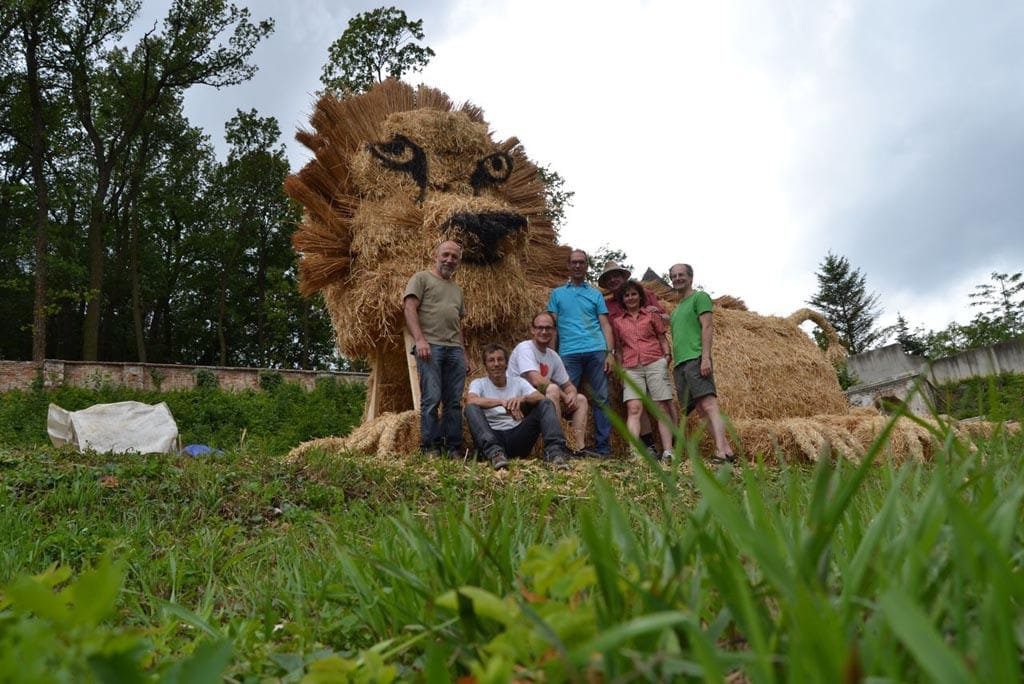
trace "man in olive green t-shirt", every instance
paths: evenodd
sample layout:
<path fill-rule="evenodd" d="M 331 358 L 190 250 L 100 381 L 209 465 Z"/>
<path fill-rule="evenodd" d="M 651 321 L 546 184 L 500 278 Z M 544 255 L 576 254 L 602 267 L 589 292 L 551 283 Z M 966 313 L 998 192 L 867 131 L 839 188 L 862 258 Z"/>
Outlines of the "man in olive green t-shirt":
<path fill-rule="evenodd" d="M 415 354 L 420 384 L 421 400 L 420 404 L 421 450 L 424 454 L 439 455 L 444 451 L 454 455 L 462 449 L 462 416 L 461 403 L 467 372 L 461 321 L 464 314 L 462 290 L 452 279 L 461 260 L 462 248 L 457 242 L 446 241 L 437 246 L 434 269 L 415 273 L 410 279 L 403 298 L 404 315 L 407 328 L 416 343 L 409 353 Z"/>
<path fill-rule="evenodd" d="M 724 423 L 721 416 L 712 369 L 711 355 L 713 332 L 711 299 L 705 292 L 692 290 L 693 272 L 691 265 L 679 263 L 671 266 L 669 274 L 673 287 L 682 297 L 670 316 L 674 370 L 674 377 L 680 401 L 688 414 L 696 408 L 710 429 L 716 445 L 716 454 L 713 460 L 734 462 L 736 459 L 726 438 Z"/>

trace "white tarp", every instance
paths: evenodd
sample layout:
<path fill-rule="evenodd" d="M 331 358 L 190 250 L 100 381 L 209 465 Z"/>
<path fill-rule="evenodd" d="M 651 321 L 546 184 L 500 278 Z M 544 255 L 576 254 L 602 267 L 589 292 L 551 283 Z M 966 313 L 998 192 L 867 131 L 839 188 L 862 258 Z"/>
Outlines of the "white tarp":
<path fill-rule="evenodd" d="M 48 410 L 47 429 L 50 438 L 55 447 L 70 443 L 83 451 L 90 449 L 102 452 L 176 453 L 178 434 L 177 426 L 166 403 L 151 405 L 133 401 L 105 404 L 98 404 L 83 410 L 71 412 L 51 403 Z"/>

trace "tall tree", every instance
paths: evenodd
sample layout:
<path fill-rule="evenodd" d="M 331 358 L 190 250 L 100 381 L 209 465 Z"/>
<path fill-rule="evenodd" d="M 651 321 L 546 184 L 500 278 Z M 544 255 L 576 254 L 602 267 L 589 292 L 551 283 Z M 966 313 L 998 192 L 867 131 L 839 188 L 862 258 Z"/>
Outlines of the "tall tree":
<path fill-rule="evenodd" d="M 953 355 L 969 349 L 984 347 L 1016 338 L 1024 335 L 1024 271 L 1011 274 L 994 272 L 990 275 L 993 282 L 974 286 L 976 291 L 970 294 L 971 306 L 981 309 L 968 324 L 951 323 L 942 330 L 929 332 L 923 336 L 927 355 L 931 360 Z"/>
<path fill-rule="evenodd" d="M 878 303 L 879 297 L 877 293 L 868 293 L 865 275 L 858 269 L 852 269 L 848 259 L 828 252 L 816 275 L 818 280 L 818 292 L 807 302 L 820 311 L 836 330 L 841 341 L 851 354 L 863 352 L 884 341 L 892 332 L 887 329 L 877 329 L 875 324 L 882 311 Z M 819 344 L 823 345 L 825 341 L 818 339 Z"/>
<path fill-rule="evenodd" d="M 57 93 L 53 66 L 58 18 L 67 12 L 69 0 L 23 0 L 6 7 L 0 17 L 0 38 L 4 38 L 4 55 L 17 59 L 18 69 L 6 70 L 5 86 L 9 130 L 15 146 L 21 149 L 26 160 L 34 203 L 32 222 L 34 237 L 32 256 L 34 274 L 31 359 L 42 362 L 46 351 L 49 228 L 50 220 L 50 178 L 46 167 L 50 159 L 50 130 L 60 130 L 66 122 L 61 120 L 68 110 L 59 103 L 65 97 Z"/>
<path fill-rule="evenodd" d="M 165 98 L 198 84 L 220 87 L 240 83 L 251 78 L 257 68 L 247 62 L 258 42 L 272 31 L 273 22 L 250 23 L 248 9 L 240 9 L 224 0 L 174 0 L 165 20 L 163 32 L 148 31 L 130 51 L 118 44 L 139 10 L 138 0 L 78 0 L 75 11 L 66 19 L 64 64 L 77 117 L 89 140 L 95 176 L 88 217 L 89 289 L 98 294 L 89 300 L 84 321 L 82 355 L 84 360 L 96 360 L 98 347 L 105 250 L 110 212 L 108 203 L 114 169 L 140 133 L 149 114 Z M 230 30 L 230 37 L 226 45 L 216 41 Z"/>
<path fill-rule="evenodd" d="M 415 43 L 424 39 L 422 20 L 410 21 L 405 12 L 394 7 L 383 7 L 353 16 L 339 39 L 329 46 L 329 59 L 322 70 L 321 81 L 327 89 L 340 93 L 361 93 L 388 77 L 401 78 L 404 74 L 420 71 L 435 54 L 431 48 Z"/>
<path fill-rule="evenodd" d="M 575 192 L 567 189 L 565 179 L 548 165 L 537 165 L 538 178 L 545 184 L 545 195 L 548 207 L 546 216 L 550 219 L 557 239 L 558 233 L 565 221 L 567 209 L 572 205 Z"/>
<path fill-rule="evenodd" d="M 975 286 L 975 292 L 970 294 L 971 306 L 981 309 L 972 322 L 981 331 L 986 331 L 984 336 L 991 338 L 985 344 L 990 344 L 1024 334 L 1024 271 L 1011 274 L 994 272 L 990 275 L 993 282 Z"/>

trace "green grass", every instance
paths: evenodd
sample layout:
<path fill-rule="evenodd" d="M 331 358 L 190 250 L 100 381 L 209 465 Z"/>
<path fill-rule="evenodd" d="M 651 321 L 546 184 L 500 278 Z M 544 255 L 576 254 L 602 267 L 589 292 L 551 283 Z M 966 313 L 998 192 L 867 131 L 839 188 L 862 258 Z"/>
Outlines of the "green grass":
<path fill-rule="evenodd" d="M 725 681 L 1020 681 L 1024 641 L 1021 509 L 1024 502 L 1024 437 L 1000 432 L 969 445 L 937 433 L 947 447 L 933 463 L 898 467 L 844 462 L 709 470 L 689 452 L 671 472 L 641 461 L 592 464 L 569 476 L 517 463 L 506 479 L 479 465 L 401 457 L 394 459 L 314 454 L 302 464 L 285 463 L 260 428 L 223 456 L 200 458 L 87 454 L 27 444 L 0 446 L 0 655 L 17 648 L 18 660 L 0 659 L 0 681 L 29 681 L 41 672 L 63 674 L 66 681 L 319 681 L 453 681 L 468 674 L 478 681 Z"/>

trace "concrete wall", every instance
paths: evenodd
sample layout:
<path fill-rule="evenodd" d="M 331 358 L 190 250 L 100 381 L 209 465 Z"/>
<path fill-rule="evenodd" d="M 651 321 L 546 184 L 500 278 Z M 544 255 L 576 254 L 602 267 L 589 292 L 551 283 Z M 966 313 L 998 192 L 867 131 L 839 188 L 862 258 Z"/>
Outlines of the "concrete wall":
<path fill-rule="evenodd" d="M 218 376 L 220 388 L 231 391 L 240 391 L 259 388 L 259 373 L 266 369 L 126 363 L 47 360 L 42 365 L 43 384 L 48 388 L 64 386 L 95 387 L 106 384 L 144 390 L 158 390 L 190 389 L 196 386 L 196 372 L 202 370 Z M 0 361 L 0 391 L 29 388 L 35 380 L 40 369 L 39 364 L 21 361 Z M 324 371 L 278 370 L 285 382 L 297 383 L 308 390 L 313 389 L 318 378 L 331 377 L 341 381 L 366 383 L 366 373 L 344 373 Z"/>
<path fill-rule="evenodd" d="M 856 376 L 858 385 L 869 385 L 908 374 L 920 372 L 926 364 L 925 361 L 906 354 L 898 342 L 878 349 L 851 356 L 847 360 L 848 370 Z"/>
<path fill-rule="evenodd" d="M 858 378 L 858 385 L 870 385 L 899 377 L 912 372 L 926 373 L 930 383 L 937 385 L 1004 373 L 1024 373 L 1024 341 L 1014 340 L 997 344 L 989 347 L 965 351 L 933 362 L 929 368 L 926 361 L 905 354 L 898 343 L 849 357 L 848 368 Z"/>
<path fill-rule="evenodd" d="M 969 350 L 956 355 L 937 360 L 931 366 L 929 378 L 933 384 L 937 385 L 959 381 L 975 377 L 981 377 L 1006 373 L 1024 373 L 1024 341 L 1014 340 L 996 344 L 985 348 Z"/>
<path fill-rule="evenodd" d="M 933 386 L 1004 373 L 1024 373 L 1024 341 L 1014 340 L 979 349 L 970 350 L 935 361 L 930 366 L 927 362 L 905 354 L 899 343 L 849 357 L 848 368 L 858 378 L 858 384 L 845 392 L 852 406 L 873 406 L 879 409 L 884 401 L 893 399 L 905 402 L 913 413 L 927 414 L 927 403 L 933 403 Z"/>
<path fill-rule="evenodd" d="M 847 390 L 846 394 L 851 406 L 858 407 L 870 407 L 880 410 L 886 410 L 885 403 L 898 401 L 905 404 L 911 413 L 922 415 L 930 413 L 930 406 L 934 406 L 934 392 L 930 383 L 920 373 L 910 372 L 900 376 L 869 384 L 861 384 Z"/>

